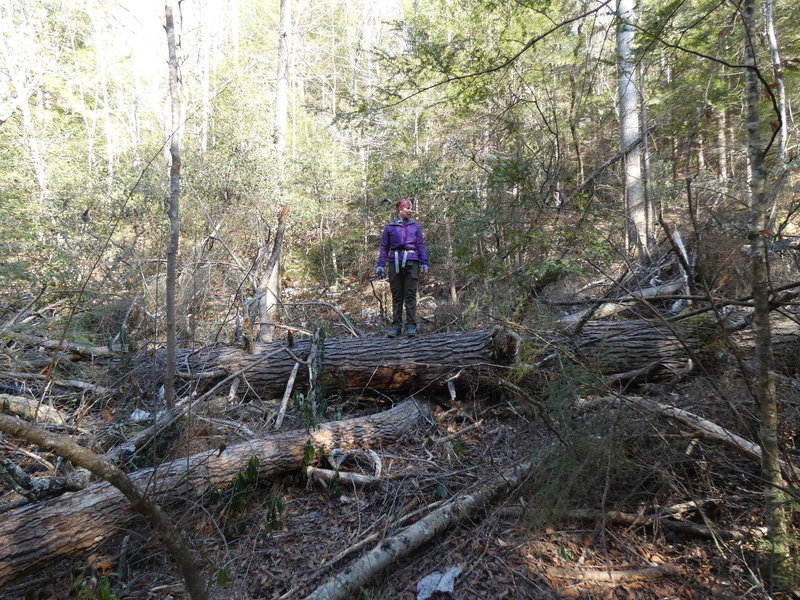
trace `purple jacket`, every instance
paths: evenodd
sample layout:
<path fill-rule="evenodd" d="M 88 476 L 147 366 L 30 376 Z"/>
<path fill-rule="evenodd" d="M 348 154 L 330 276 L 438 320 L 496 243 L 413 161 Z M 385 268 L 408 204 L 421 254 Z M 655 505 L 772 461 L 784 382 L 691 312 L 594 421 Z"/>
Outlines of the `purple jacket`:
<path fill-rule="evenodd" d="M 414 220 L 410 220 L 405 224 L 396 218 L 386 224 L 381 238 L 379 255 L 377 266 L 384 267 L 388 256 L 389 261 L 394 262 L 395 258 L 395 251 L 399 251 L 399 257 L 402 262 L 404 251 L 408 251 L 406 261 L 417 260 L 424 266 L 428 266 L 428 258 L 420 226 Z"/>

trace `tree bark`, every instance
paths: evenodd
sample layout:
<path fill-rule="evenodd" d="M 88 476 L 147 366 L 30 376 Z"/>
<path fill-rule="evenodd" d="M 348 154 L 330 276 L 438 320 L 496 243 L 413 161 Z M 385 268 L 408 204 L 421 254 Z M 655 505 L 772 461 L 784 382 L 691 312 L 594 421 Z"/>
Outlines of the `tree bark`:
<path fill-rule="evenodd" d="M 147 480 L 135 484 L 130 477 L 108 460 L 65 438 L 48 433 L 34 425 L 15 418 L 0 416 L 0 430 L 10 435 L 21 438 L 68 460 L 90 471 L 103 479 L 130 502 L 130 508 L 148 519 L 179 568 L 190 596 L 194 600 L 205 600 L 208 596 L 208 591 L 180 532 L 158 504 L 150 500 L 142 490 Z M 58 526 L 59 532 L 64 532 L 63 526 Z M 93 515 L 86 515 L 88 521 Z M 91 528 L 85 524 L 83 528 Z"/>
<path fill-rule="evenodd" d="M 767 232 L 771 227 L 766 189 L 765 151 L 762 147 L 760 131 L 759 97 L 761 89 L 757 68 L 757 53 L 756 0 L 745 0 L 742 5 L 742 19 L 745 55 L 745 107 L 749 172 L 749 190 L 748 207 L 750 214 L 750 229 L 749 233 L 751 278 L 754 309 L 754 328 L 756 348 L 757 380 L 757 397 L 760 409 L 759 437 L 762 450 L 761 463 L 763 479 L 765 483 L 766 523 L 769 533 L 769 576 L 774 584 L 787 577 L 786 560 L 788 556 L 787 536 L 788 526 L 785 487 L 780 466 L 778 439 L 778 413 L 770 314 L 769 275 Z"/>
<path fill-rule="evenodd" d="M 331 389 L 341 385 L 344 393 L 362 393 L 371 389 L 387 392 L 408 393 L 444 383 L 446 378 L 461 369 L 492 368 L 515 361 L 519 340 L 500 327 L 493 330 L 478 330 L 461 333 L 440 334 L 390 340 L 383 338 L 326 338 L 324 345 L 324 362 L 320 380 L 327 380 Z M 211 372 L 215 377 L 187 379 L 181 392 L 186 394 L 191 386 L 209 386 L 267 353 L 286 348 L 281 341 L 255 345 L 255 356 L 235 348 L 180 349 L 177 358 L 185 375 Z M 281 351 L 272 359 L 255 366 L 244 374 L 250 389 L 263 398 L 280 398 L 296 361 L 288 351 Z M 139 356 L 134 361 L 133 377 L 136 385 L 145 393 L 154 393 L 162 384 L 161 377 L 164 352 Z M 305 361 L 310 353 L 310 340 L 300 340 L 287 350 Z M 302 368 L 294 386 L 299 387 L 307 383 L 308 375 Z"/>
<path fill-rule="evenodd" d="M 523 341 L 528 351 L 526 361 L 535 368 L 551 368 L 567 362 L 580 365 L 602 376 L 627 375 L 640 370 L 650 380 L 672 376 L 675 368 L 688 368 L 705 356 L 719 335 L 707 331 L 712 321 L 702 328 L 700 338 L 696 328 L 679 323 L 659 323 L 643 320 L 623 321 L 588 321 L 577 336 L 551 331 L 524 339 L 499 327 L 495 329 L 424 335 L 413 338 L 326 338 L 324 346 L 324 361 L 321 377 L 331 389 L 341 386 L 341 392 L 363 394 L 376 390 L 382 393 L 413 393 L 422 389 L 433 394 L 446 385 L 446 380 L 460 370 L 476 373 L 500 370 L 519 359 L 520 347 Z M 254 355 L 232 347 L 213 347 L 201 349 L 180 349 L 176 356 L 181 367 L 179 393 L 184 396 L 192 392 L 204 393 L 238 370 L 249 366 L 243 374 L 248 384 L 245 388 L 265 399 L 281 399 L 298 357 L 303 362 L 309 358 L 310 340 L 300 340 L 288 349 L 281 341 L 255 345 Z M 163 383 L 164 350 L 139 354 L 134 360 L 129 392 L 152 397 Z M 777 357 L 776 366 L 790 375 L 798 371 L 797 354 L 800 350 L 800 325 L 790 320 L 772 317 L 772 329 L 780 334 L 773 340 Z M 752 358 L 756 340 L 753 331 L 745 330 L 732 335 L 731 339 L 742 359 Z M 294 385 L 298 388 L 308 383 L 307 369 L 301 369 Z M 275 355 L 263 360 L 269 352 Z"/>
<path fill-rule="evenodd" d="M 270 323 L 274 321 L 280 295 L 279 266 L 283 239 L 286 227 L 289 210 L 289 204 L 285 204 L 279 213 L 278 220 L 272 251 L 259 279 L 259 283 L 255 293 L 262 295 L 258 303 L 259 317 L 258 340 L 262 342 L 270 342 L 273 338 L 273 328 Z"/>
<path fill-rule="evenodd" d="M 209 483 L 221 488 L 229 485 L 251 458 L 256 455 L 260 462 L 259 472 L 263 476 L 272 476 L 302 467 L 305 448 L 308 444 L 329 450 L 335 447 L 340 449 L 375 447 L 395 440 L 419 424 L 428 413 L 428 408 L 412 399 L 376 415 L 325 424 L 310 432 L 297 430 L 265 439 L 244 442 L 228 447 L 223 451 L 208 451 L 162 464 L 156 469 L 141 470 L 128 476 L 134 485 L 149 492 L 151 502 L 169 503 L 185 497 L 196 497 L 197 492 Z M 103 481 L 78 492 L 6 513 L 0 523 L 0 587 L 64 558 L 91 548 L 141 517 L 118 489 Z"/>
<path fill-rule="evenodd" d="M 774 84 L 777 96 L 777 115 L 779 119 L 777 151 L 777 166 L 781 169 L 785 168 L 785 158 L 788 135 L 787 110 L 785 84 L 782 68 L 782 64 L 774 19 L 774 0 L 766 0 L 765 5 L 767 33 L 768 37 L 774 77 Z"/>
<path fill-rule="evenodd" d="M 617 0 L 617 45 L 619 78 L 618 82 L 620 129 L 620 149 L 628 147 L 641 136 L 638 108 L 639 96 L 635 81 L 635 68 L 633 56 L 634 27 L 632 22 L 635 16 L 633 0 Z M 635 144 L 625 156 L 624 184 L 625 190 L 625 210 L 629 242 L 637 256 L 646 257 L 651 245 L 652 223 L 648 222 L 649 210 L 645 202 L 642 183 L 641 146 Z"/>
<path fill-rule="evenodd" d="M 172 114 L 170 138 L 170 154 L 171 158 L 170 175 L 170 194 L 167 207 L 170 228 L 166 255 L 167 261 L 166 286 L 167 354 L 165 388 L 165 403 L 168 408 L 173 408 L 175 401 L 174 385 L 176 338 L 176 268 L 180 229 L 179 210 L 181 164 L 180 152 L 182 123 L 181 104 L 179 90 L 178 61 L 172 0 L 165 0 L 165 26 L 168 42 L 169 64 L 169 85 Z"/>

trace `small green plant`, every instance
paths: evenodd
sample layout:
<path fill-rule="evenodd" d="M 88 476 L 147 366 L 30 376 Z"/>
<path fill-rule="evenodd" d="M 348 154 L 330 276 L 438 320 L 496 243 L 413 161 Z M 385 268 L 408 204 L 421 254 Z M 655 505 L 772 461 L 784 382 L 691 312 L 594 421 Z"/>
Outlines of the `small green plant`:
<path fill-rule="evenodd" d="M 224 525 L 223 530 L 226 535 L 234 535 L 242 532 L 247 524 L 244 519 L 238 518 L 245 515 L 255 495 L 259 481 L 259 471 L 260 461 L 254 454 L 250 459 L 242 471 L 237 475 L 229 489 L 221 491 L 210 483 L 206 484 L 200 491 L 198 495 L 201 500 L 218 508 Z M 280 527 L 279 518 L 283 511 L 284 503 L 281 498 L 274 496 L 269 496 L 266 501 L 268 521 L 267 529 L 272 532 Z"/>
<path fill-rule="evenodd" d="M 327 454 L 324 448 L 317 449 L 311 443 L 307 443 L 304 447 L 303 468 L 303 474 L 305 477 L 307 467 L 315 462 L 320 458 L 324 458 Z"/>
<path fill-rule="evenodd" d="M 86 576 L 80 578 L 73 583 L 72 587 L 78 600 L 117 600 L 117 596 L 113 592 L 110 579 L 106 576 L 97 577 L 95 576 Z"/>
<path fill-rule="evenodd" d="M 265 508 L 267 523 L 265 530 L 267 532 L 272 532 L 280 529 L 282 525 L 280 520 L 285 508 L 285 501 L 278 495 L 271 494 L 267 498 Z"/>
<path fill-rule="evenodd" d="M 571 562 L 575 559 L 574 558 L 568 546 L 564 544 L 559 544 L 559 555 L 565 560 Z"/>

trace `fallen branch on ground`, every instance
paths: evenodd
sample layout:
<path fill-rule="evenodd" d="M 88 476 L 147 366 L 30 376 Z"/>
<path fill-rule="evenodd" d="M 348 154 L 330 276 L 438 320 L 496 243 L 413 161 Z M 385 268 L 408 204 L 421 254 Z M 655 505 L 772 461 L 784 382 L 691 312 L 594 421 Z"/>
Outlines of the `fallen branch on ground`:
<path fill-rule="evenodd" d="M 113 393 L 112 389 L 76 380 L 70 380 L 56 379 L 48 375 L 37 373 L 24 373 L 1 371 L 0 376 L 15 379 L 41 381 L 46 381 L 51 382 L 55 385 L 61 387 L 76 388 L 102 395 L 109 395 Z"/>
<path fill-rule="evenodd" d="M 0 394 L 0 412 L 24 417 L 41 421 L 46 421 L 57 424 L 63 424 L 67 422 L 66 417 L 58 410 L 43 403 L 39 400 L 20 396 L 15 396 L 4 394 Z"/>
<path fill-rule="evenodd" d="M 710 440 L 715 441 L 735 451 L 741 455 L 760 461 L 762 453 L 760 446 L 710 421 L 692 413 L 676 407 L 640 397 L 634 396 L 620 396 L 614 402 L 623 401 L 674 419 L 688 426 L 703 437 Z M 800 476 L 800 469 L 782 460 L 780 464 L 783 472 L 796 478 Z"/>
<path fill-rule="evenodd" d="M 342 600 L 355 597 L 360 589 L 385 568 L 413 551 L 446 529 L 454 525 L 464 518 L 475 513 L 499 495 L 513 488 L 532 472 L 537 463 L 532 459 L 507 470 L 492 484 L 483 486 L 473 493 L 457 497 L 413 524 L 403 529 L 394 536 L 383 540 L 374 548 L 341 572 L 307 596 L 305 600 Z"/>
<path fill-rule="evenodd" d="M 355 473 L 325 469 L 310 466 L 306 468 L 306 473 L 309 481 L 321 483 L 325 488 L 337 483 L 344 488 L 348 489 L 355 488 L 361 489 L 379 486 L 383 478 Z"/>
<path fill-rule="evenodd" d="M 549 577 L 564 579 L 573 579 L 598 583 L 621 583 L 635 581 L 650 580 L 666 576 L 677 575 L 682 572 L 678 567 L 667 565 L 656 566 L 633 569 L 591 569 L 583 567 L 547 567 L 546 572 Z"/>
<path fill-rule="evenodd" d="M 274 475 L 302 468 L 306 448 L 309 444 L 316 448 L 346 448 L 378 446 L 395 440 L 417 426 L 431 410 L 427 405 L 410 399 L 387 411 L 369 416 L 322 424 L 314 431 L 297 430 L 258 440 L 250 440 L 228 446 L 224 451 L 211 450 L 162 464 L 156 469 L 145 469 L 129 475 L 135 486 L 148 485 L 154 502 L 169 499 L 195 498 L 199 490 L 210 484 L 222 488 L 229 485 L 253 456 L 258 458 L 260 476 Z M 104 539 L 123 529 L 138 518 L 123 495 L 108 482 L 100 482 L 80 491 L 6 513 L 0 523 L 0 588 L 18 578 L 44 568 L 58 560 L 94 547 Z M 0 415 L 0 423 L 11 421 L 10 434 L 23 422 L 16 418 Z"/>
<path fill-rule="evenodd" d="M 177 564 L 191 598 L 195 600 L 205 600 L 208 596 L 206 585 L 197 569 L 181 534 L 159 505 L 148 498 L 140 488 L 142 482 L 136 483 L 127 475 L 109 461 L 78 445 L 62 437 L 51 434 L 32 424 L 15 417 L 0 415 L 0 429 L 8 435 L 21 438 L 42 448 L 50 451 L 90 471 L 101 478 L 118 493 L 128 500 L 131 508 L 147 518 L 161 539 L 166 549 Z M 52 528 L 62 535 L 68 534 L 60 524 Z M 2 561 L 4 567 L 18 558 L 17 555 Z M 28 532 L 32 536 L 38 533 L 38 529 L 19 529 Z M 14 521 L 14 514 L 10 512 L 5 521 Z M 5 572 L 4 568 L 0 568 L 0 573 Z"/>
<path fill-rule="evenodd" d="M 609 511 L 605 513 L 599 510 L 589 509 L 577 509 L 567 511 L 566 516 L 577 519 L 599 521 L 606 520 L 613 523 L 631 526 L 658 525 L 669 530 L 710 539 L 716 538 L 730 540 L 740 540 L 755 537 L 765 537 L 767 528 L 760 527 L 734 530 L 713 528 L 693 522 L 676 520 L 670 515 L 647 515 L 628 513 L 617 511 Z"/>

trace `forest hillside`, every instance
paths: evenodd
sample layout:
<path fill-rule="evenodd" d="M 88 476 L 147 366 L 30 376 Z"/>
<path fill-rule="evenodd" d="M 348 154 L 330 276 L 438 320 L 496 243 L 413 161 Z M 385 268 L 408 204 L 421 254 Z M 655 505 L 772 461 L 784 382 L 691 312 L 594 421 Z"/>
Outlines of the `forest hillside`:
<path fill-rule="evenodd" d="M 800 598 L 800 235 L 796 120 L 799 4 L 783 0 L 712 1 L 555 0 L 0 0 L 0 599 L 599 598 Z M 392 323 L 392 294 L 379 257 L 383 228 L 403 210 L 408 199 L 424 239 L 414 335 Z"/>

